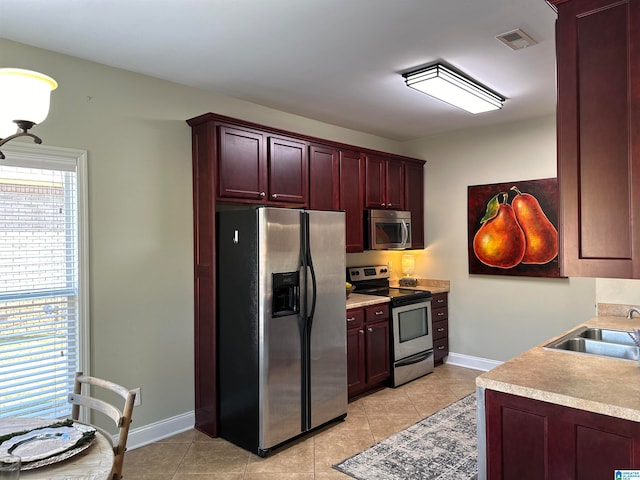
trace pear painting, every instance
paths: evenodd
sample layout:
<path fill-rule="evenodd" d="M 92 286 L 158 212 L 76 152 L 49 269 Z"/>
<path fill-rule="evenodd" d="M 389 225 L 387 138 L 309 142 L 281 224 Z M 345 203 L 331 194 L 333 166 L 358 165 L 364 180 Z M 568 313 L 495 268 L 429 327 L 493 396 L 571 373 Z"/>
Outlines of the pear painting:
<path fill-rule="evenodd" d="M 510 188 L 517 193 L 516 197 L 512 200 L 512 206 L 517 220 L 524 233 L 526 241 L 526 246 L 522 262 L 526 264 L 544 264 L 549 262 L 557 256 L 558 252 L 558 233 L 556 229 L 544 213 L 538 201 L 534 196 L 527 193 L 523 193 L 515 186 Z"/>
<path fill-rule="evenodd" d="M 504 203 L 509 194 L 503 192 L 492 198 L 488 203 L 486 213 L 481 221 L 482 225 L 475 235 L 473 243 L 474 252 L 480 261 L 487 265 L 500 268 L 513 268 L 521 262 L 526 252 L 526 240 L 522 229 L 519 225 L 512 206 Z"/>
<path fill-rule="evenodd" d="M 557 203 L 557 179 L 546 179 L 469 187 L 469 273 L 481 273 L 513 275 L 547 276 L 552 277 L 559 276 L 558 256 Z"/>

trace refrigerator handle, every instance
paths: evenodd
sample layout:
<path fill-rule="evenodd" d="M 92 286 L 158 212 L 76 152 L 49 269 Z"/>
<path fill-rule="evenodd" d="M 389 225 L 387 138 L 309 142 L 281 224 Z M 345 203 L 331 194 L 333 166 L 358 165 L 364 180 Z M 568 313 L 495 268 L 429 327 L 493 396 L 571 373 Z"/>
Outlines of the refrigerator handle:
<path fill-rule="evenodd" d="M 311 328 L 311 324 L 315 313 L 317 293 L 317 285 L 316 276 L 311 254 L 309 223 L 309 215 L 307 211 L 302 213 L 303 226 L 302 230 L 303 234 L 303 267 L 307 268 L 305 280 L 305 290 L 308 285 L 307 283 L 307 279 L 311 278 L 311 293 L 312 295 L 310 309 L 305 304 L 305 313 L 309 321 L 308 327 Z"/>
<path fill-rule="evenodd" d="M 311 279 L 312 296 L 311 307 L 309 314 L 309 328 L 311 328 L 314 316 L 316 305 L 317 291 L 317 287 L 315 271 L 311 262 L 311 258 L 309 258 L 309 267 Z"/>

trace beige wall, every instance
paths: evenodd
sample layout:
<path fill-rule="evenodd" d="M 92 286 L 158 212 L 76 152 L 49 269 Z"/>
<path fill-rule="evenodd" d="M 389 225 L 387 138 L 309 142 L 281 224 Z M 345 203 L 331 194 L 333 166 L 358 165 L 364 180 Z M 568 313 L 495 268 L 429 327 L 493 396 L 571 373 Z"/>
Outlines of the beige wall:
<path fill-rule="evenodd" d="M 554 279 L 481 275 L 470 275 L 468 271 L 467 248 L 467 187 L 473 185 L 556 177 L 555 124 L 552 116 L 505 125 L 458 132 L 406 143 L 407 153 L 427 159 L 425 174 L 425 223 L 427 248 L 416 259 L 416 268 L 422 277 L 451 280 L 449 308 L 450 350 L 457 353 L 497 360 L 505 360 L 595 315 L 595 279 Z"/>
<path fill-rule="evenodd" d="M 135 429 L 194 409 L 193 352 L 193 262 L 191 151 L 190 129 L 184 120 L 210 111 L 311 135 L 387 151 L 400 151 L 397 143 L 373 136 L 329 125 L 222 96 L 0 39 L 1 65 L 38 70 L 58 80 L 59 88 L 53 93 L 50 115 L 45 122 L 34 129 L 47 145 L 88 150 L 89 190 L 91 312 L 91 365 L 93 374 L 111 379 L 130 387 L 142 386 L 142 404 L 135 412 Z"/>

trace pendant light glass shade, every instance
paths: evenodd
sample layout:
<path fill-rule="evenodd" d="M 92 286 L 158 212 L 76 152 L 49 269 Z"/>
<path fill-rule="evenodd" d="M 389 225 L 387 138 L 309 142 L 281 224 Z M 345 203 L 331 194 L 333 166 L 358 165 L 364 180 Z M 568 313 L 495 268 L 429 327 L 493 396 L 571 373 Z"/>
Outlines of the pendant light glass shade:
<path fill-rule="evenodd" d="M 10 125 L 17 120 L 27 121 L 38 124 L 46 119 L 49 111 L 51 91 L 57 89 L 57 82 L 49 76 L 34 71 L 12 68 L 0 68 L 0 135 L 6 135 Z M 17 129 L 14 123 L 13 134 Z"/>
<path fill-rule="evenodd" d="M 13 134 L 17 133 L 18 127 L 14 122 L 10 121 L 11 122 L 3 122 L 0 126 L 0 139 L 6 138 Z"/>
<path fill-rule="evenodd" d="M 406 84 L 410 87 L 452 105 L 474 114 L 501 109 L 505 99 L 501 96 L 481 85 L 463 76 L 441 64 L 436 64 L 417 71 L 404 74 Z"/>

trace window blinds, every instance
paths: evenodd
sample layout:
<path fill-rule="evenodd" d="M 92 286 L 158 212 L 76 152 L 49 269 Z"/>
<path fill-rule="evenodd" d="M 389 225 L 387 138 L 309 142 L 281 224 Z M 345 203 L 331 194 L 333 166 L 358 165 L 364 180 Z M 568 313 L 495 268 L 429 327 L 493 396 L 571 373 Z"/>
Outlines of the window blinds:
<path fill-rule="evenodd" d="M 73 377 L 78 365 L 78 212 L 76 172 L 68 166 L 64 169 L 30 168 L 0 164 L 0 417 L 12 416 L 33 417 L 59 417 L 71 414 L 66 395 L 73 389 Z"/>

